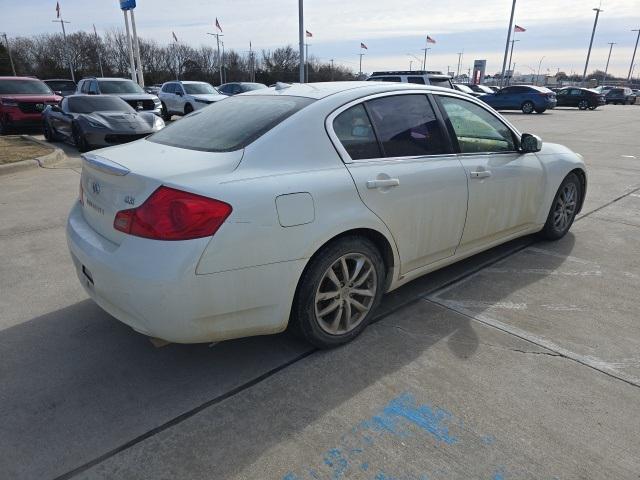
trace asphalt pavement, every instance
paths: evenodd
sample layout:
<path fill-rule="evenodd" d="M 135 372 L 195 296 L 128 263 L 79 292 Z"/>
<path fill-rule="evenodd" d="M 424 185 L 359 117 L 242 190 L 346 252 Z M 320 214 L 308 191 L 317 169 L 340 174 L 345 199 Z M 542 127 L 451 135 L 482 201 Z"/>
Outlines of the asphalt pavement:
<path fill-rule="evenodd" d="M 640 106 L 607 106 L 592 112 L 560 108 L 541 115 L 507 114 L 520 130 L 541 135 L 544 141 L 562 143 L 585 156 L 590 180 L 586 204 L 570 233 L 559 242 L 541 242 L 532 236 L 520 239 L 424 277 L 384 297 L 377 321 L 355 342 L 331 351 L 318 351 L 286 334 L 230 341 L 212 345 L 169 345 L 157 349 L 148 339 L 116 321 L 89 300 L 78 284 L 64 239 L 64 219 L 78 193 L 79 161 L 71 146 L 64 146 L 70 158 L 61 164 L 0 177 L 0 418 L 0 477 L 15 479 L 85 478 L 126 479 L 376 479 L 640 479 L 640 331 L 637 293 L 640 287 L 640 145 L 633 131 L 640 123 Z"/>

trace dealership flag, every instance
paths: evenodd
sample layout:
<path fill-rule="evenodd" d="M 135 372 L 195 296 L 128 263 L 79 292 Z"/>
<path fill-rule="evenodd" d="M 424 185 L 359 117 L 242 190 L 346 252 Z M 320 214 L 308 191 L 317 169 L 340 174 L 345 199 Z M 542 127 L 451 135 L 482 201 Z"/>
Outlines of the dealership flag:
<path fill-rule="evenodd" d="M 428 35 L 427 36 L 427 43 L 429 43 L 436 44 L 436 43 L 435 39 L 434 39 Z"/>
<path fill-rule="evenodd" d="M 313 37 L 313 35 L 310 31 L 306 30 L 305 33 L 306 31 L 306 37 Z"/>
<path fill-rule="evenodd" d="M 59 2 L 56 2 L 56 8 L 57 18 L 60 18 L 60 7 Z"/>
<path fill-rule="evenodd" d="M 221 32 L 223 31 L 217 18 L 217 16 L 215 22 L 215 27 Z"/>
<path fill-rule="evenodd" d="M 173 38 L 175 42 L 178 42 L 177 36 L 176 36 L 175 32 L 172 31 Z"/>
<path fill-rule="evenodd" d="M 363 49 L 367 49 L 368 51 L 368 47 L 365 44 L 361 42 L 360 48 Z"/>
<path fill-rule="evenodd" d="M 515 25 L 514 30 L 514 32 L 525 32 L 526 30 L 526 29 L 517 25 Z"/>

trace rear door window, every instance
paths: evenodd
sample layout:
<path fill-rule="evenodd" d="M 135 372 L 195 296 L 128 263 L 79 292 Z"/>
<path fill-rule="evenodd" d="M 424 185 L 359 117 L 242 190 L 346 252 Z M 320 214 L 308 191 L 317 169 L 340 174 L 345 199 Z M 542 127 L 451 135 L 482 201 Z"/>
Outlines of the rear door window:
<path fill-rule="evenodd" d="M 378 142 L 375 135 L 372 125 L 363 104 L 358 104 L 346 110 L 336 117 L 333 122 L 333 128 L 336 135 L 347 152 L 353 160 L 370 159 L 382 157 Z"/>
<path fill-rule="evenodd" d="M 424 78 L 420 76 L 410 76 L 407 78 L 408 82 L 408 83 L 421 84 L 425 84 Z"/>
<path fill-rule="evenodd" d="M 212 104 L 208 108 L 197 111 L 150 136 L 147 140 L 157 143 L 193 150 L 216 152 L 234 151 L 245 147 L 287 118 L 315 101 L 311 98 L 288 96 L 255 95 L 251 96 L 237 96 Z"/>
<path fill-rule="evenodd" d="M 435 86 L 452 89 L 453 87 L 451 82 L 450 79 L 446 78 L 442 79 L 438 78 L 430 78 L 429 80 L 429 84 L 433 86 Z"/>
<path fill-rule="evenodd" d="M 440 124 L 426 95 L 418 94 L 414 95 L 398 95 L 374 99 L 366 102 L 373 126 L 380 142 L 384 157 L 422 156 L 449 153 L 449 149 L 442 131 Z"/>

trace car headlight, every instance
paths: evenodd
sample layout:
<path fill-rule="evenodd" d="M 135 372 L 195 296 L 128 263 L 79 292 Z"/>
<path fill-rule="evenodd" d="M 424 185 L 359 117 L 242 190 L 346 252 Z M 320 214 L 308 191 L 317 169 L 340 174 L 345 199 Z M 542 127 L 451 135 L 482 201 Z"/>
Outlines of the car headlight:
<path fill-rule="evenodd" d="M 154 121 L 153 128 L 158 130 L 163 128 L 164 126 L 165 128 L 165 123 L 163 119 L 161 117 L 155 116 Z"/>
<path fill-rule="evenodd" d="M 206 104 L 210 103 L 210 102 L 206 100 L 196 99 L 194 100 L 198 103 L 201 103 Z"/>
<path fill-rule="evenodd" d="M 0 104 L 4 106 L 14 107 L 18 106 L 18 104 L 16 100 L 3 98 L 1 99 L 0 100 Z"/>

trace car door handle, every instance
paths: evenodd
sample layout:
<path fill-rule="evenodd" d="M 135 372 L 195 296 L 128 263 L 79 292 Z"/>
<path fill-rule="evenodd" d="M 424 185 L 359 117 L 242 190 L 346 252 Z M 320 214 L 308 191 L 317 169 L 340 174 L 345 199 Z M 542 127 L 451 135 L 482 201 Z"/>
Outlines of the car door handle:
<path fill-rule="evenodd" d="M 390 178 L 388 179 L 370 180 L 366 182 L 367 189 L 383 188 L 399 186 L 399 179 L 395 178 Z"/>
<path fill-rule="evenodd" d="M 487 178 L 491 176 L 492 175 L 491 171 L 487 170 L 480 170 L 476 171 L 471 171 L 469 175 L 473 178 Z"/>

